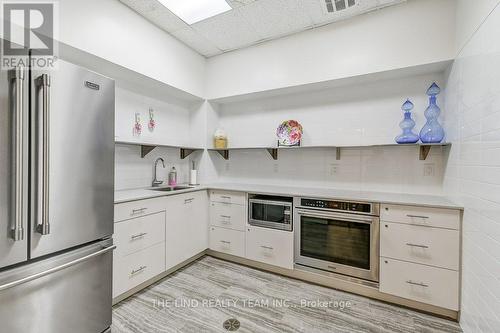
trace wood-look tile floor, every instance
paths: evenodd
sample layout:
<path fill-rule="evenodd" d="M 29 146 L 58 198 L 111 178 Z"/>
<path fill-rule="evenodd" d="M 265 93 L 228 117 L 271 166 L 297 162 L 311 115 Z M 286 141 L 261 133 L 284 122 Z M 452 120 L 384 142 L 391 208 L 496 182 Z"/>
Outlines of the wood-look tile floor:
<path fill-rule="evenodd" d="M 223 322 L 232 317 L 240 321 L 240 328 L 235 332 L 256 333 L 322 333 L 343 332 L 347 333 L 362 332 L 462 332 L 457 323 L 355 295 L 311 284 L 206 256 L 116 305 L 113 310 L 112 333 L 149 333 L 180 332 L 185 333 L 228 332 L 223 326 Z M 304 303 L 307 301 L 317 301 L 325 303 Z"/>

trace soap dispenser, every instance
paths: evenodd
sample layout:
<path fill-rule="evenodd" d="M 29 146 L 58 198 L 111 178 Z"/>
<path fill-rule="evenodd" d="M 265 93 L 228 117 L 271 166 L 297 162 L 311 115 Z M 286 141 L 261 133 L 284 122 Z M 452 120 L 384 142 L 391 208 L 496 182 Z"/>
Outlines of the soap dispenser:
<path fill-rule="evenodd" d="M 177 171 L 174 166 L 172 168 L 168 175 L 168 185 L 171 186 L 176 186 L 177 184 Z"/>

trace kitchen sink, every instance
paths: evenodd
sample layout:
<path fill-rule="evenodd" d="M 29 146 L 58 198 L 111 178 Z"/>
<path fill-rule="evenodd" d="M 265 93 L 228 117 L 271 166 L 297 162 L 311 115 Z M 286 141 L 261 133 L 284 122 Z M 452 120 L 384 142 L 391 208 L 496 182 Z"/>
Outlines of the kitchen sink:
<path fill-rule="evenodd" d="M 190 186 L 175 186 L 173 187 L 165 187 L 151 188 L 151 190 L 157 191 L 168 192 L 172 191 L 176 191 L 188 189 L 194 188 Z"/>

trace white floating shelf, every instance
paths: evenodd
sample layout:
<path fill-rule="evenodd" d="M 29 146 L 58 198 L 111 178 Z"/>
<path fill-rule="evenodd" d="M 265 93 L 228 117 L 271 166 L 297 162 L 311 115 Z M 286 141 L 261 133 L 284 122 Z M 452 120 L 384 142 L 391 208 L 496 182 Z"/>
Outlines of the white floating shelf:
<path fill-rule="evenodd" d="M 273 97 L 316 91 L 340 87 L 351 86 L 367 83 L 377 82 L 383 80 L 390 80 L 434 73 L 440 73 L 445 71 L 453 63 L 453 59 L 446 60 L 407 67 L 399 68 L 376 72 L 345 77 L 341 77 L 325 81 L 297 85 L 279 88 L 227 96 L 208 97 L 208 101 L 212 103 L 225 104 L 241 102 Z"/>
<path fill-rule="evenodd" d="M 205 150 L 201 147 L 190 147 L 178 145 L 173 145 L 163 144 L 148 142 L 143 142 L 121 141 L 115 141 L 115 144 L 131 145 L 140 146 L 141 148 L 141 158 L 143 158 L 153 150 L 157 147 L 176 148 L 180 150 L 180 159 L 184 159 L 190 155 L 194 152 Z"/>
<path fill-rule="evenodd" d="M 334 145 L 330 146 L 298 146 L 286 147 L 282 146 L 278 147 L 238 147 L 221 149 L 213 148 L 207 150 L 219 153 L 225 160 L 228 160 L 230 156 L 230 151 L 241 150 L 267 150 L 273 159 L 277 161 L 279 150 L 289 150 L 312 149 L 319 149 L 324 148 L 336 150 L 336 159 L 340 161 L 341 155 L 341 149 L 348 148 L 374 148 L 383 147 L 381 148 L 390 147 L 402 147 L 407 146 L 419 148 L 419 160 L 426 160 L 431 148 L 434 146 L 441 147 L 450 147 L 452 143 L 434 143 L 430 144 L 422 143 L 417 143 L 415 144 L 389 144 L 367 145 L 351 146 L 347 145 L 337 146 Z"/>

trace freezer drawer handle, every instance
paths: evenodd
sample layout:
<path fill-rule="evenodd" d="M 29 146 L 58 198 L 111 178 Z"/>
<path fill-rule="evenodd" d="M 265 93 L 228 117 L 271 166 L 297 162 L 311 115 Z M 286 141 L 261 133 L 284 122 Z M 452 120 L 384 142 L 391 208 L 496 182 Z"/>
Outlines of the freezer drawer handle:
<path fill-rule="evenodd" d="M 41 207 L 41 217 L 42 223 L 37 225 L 37 232 L 43 235 L 50 234 L 49 211 L 49 189 L 50 145 L 50 83 L 50 76 L 47 74 L 43 74 L 36 79 L 36 84 L 42 91 L 42 142 L 43 146 L 42 153 L 42 184 Z"/>
<path fill-rule="evenodd" d="M 0 285 L 0 291 L 6 290 L 25 283 L 32 281 L 59 271 L 86 261 L 115 249 L 117 245 L 112 245 L 96 252 L 88 255 L 67 263 L 47 270 L 39 273 L 34 274 L 18 280 L 4 284 L 5 285 Z"/>
<path fill-rule="evenodd" d="M 13 126 L 14 139 L 15 144 L 14 153 L 14 177 L 13 182 L 14 186 L 14 225 L 11 231 L 11 236 L 14 241 L 20 241 L 24 239 L 23 214 L 24 206 L 24 184 L 23 180 L 24 168 L 24 122 L 23 118 L 24 110 L 24 74 L 25 70 L 23 66 L 19 66 L 15 69 L 9 71 L 9 82 L 15 81 L 15 90 L 16 94 L 15 99 L 15 123 Z"/>

